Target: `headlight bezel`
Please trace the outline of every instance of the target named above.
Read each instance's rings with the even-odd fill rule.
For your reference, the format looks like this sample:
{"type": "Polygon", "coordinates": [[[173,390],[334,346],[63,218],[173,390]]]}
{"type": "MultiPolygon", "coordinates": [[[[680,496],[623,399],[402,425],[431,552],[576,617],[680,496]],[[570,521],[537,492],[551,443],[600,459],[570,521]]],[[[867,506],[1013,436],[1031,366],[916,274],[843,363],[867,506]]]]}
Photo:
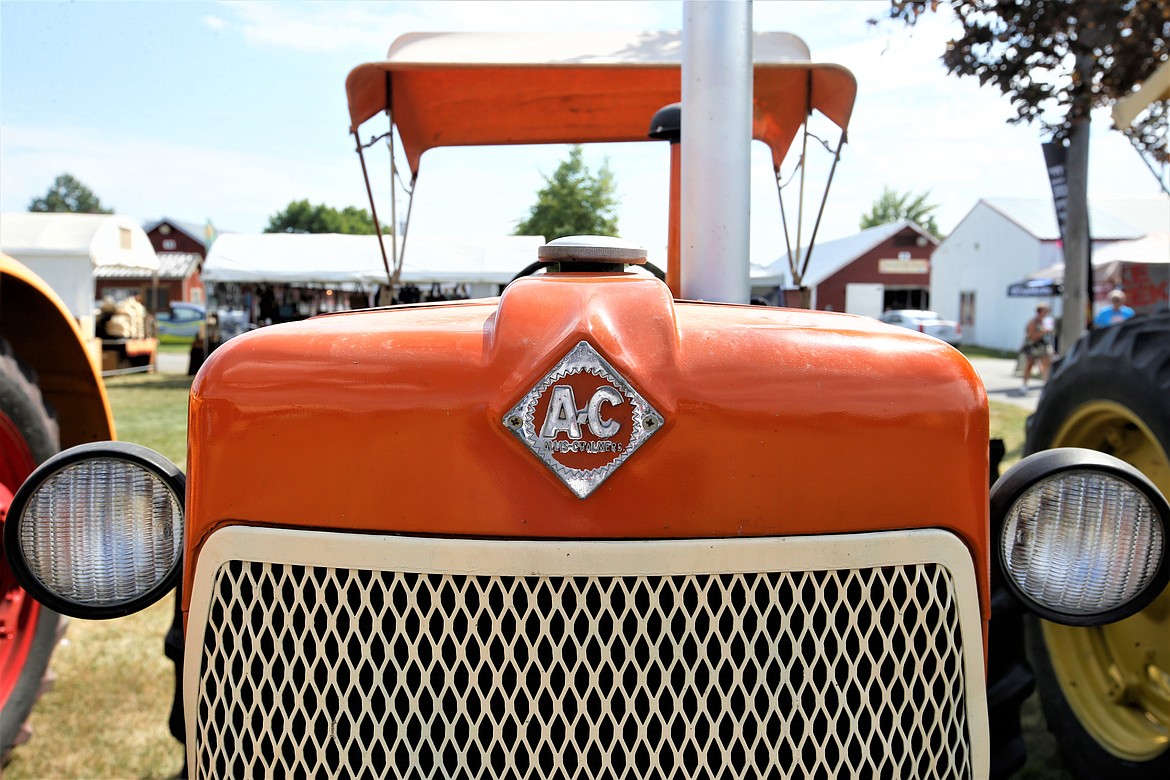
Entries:
{"type": "Polygon", "coordinates": [[[61,614],[82,619],[112,619],[135,613],[155,603],[176,587],[183,569],[186,478],[181,469],[164,456],[144,446],[127,442],[106,441],[81,444],[58,453],[40,464],[18,489],[9,508],[3,529],[5,553],[14,576],[21,586],[40,603],[61,614]],[[95,460],[110,460],[127,462],[157,478],[173,496],[179,513],[177,554],[164,575],[156,583],[133,598],[109,604],[94,604],[69,599],[53,590],[40,579],[28,559],[20,537],[29,506],[39,490],[60,473],[81,463],[95,460]]]}
{"type": "Polygon", "coordinates": [[[1005,586],[1017,601],[1042,619],[1068,626],[1092,626],[1110,623],[1132,616],[1151,603],[1166,587],[1170,579],[1170,504],[1148,477],[1130,464],[1114,456],[1095,450],[1069,447],[1042,451],[1026,457],[1013,466],[993,486],[989,495],[992,532],[993,558],[1005,586]],[[1085,471],[1101,474],[1125,483],[1149,502],[1161,527],[1162,541],[1162,557],[1153,576],[1144,587],[1128,600],[1111,609],[1094,612],[1075,612],[1056,609],[1032,597],[1013,577],[1005,559],[1005,534],[1009,514],[1031,490],[1052,479],[1068,473],[1085,471]]]}

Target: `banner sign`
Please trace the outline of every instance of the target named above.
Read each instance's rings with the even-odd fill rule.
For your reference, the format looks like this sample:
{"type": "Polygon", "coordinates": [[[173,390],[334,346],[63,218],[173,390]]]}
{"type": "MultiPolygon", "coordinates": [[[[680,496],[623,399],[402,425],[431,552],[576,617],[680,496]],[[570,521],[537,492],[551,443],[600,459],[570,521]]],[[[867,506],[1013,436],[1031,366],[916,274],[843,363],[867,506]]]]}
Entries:
{"type": "Polygon", "coordinates": [[[1041,280],[1031,280],[1009,285],[1007,292],[1008,297],[1054,297],[1062,294],[1062,285],[1051,280],[1045,279],[1041,280]]]}
{"type": "MultiPolygon", "coordinates": [[[[1067,223],[1067,216],[1069,193],[1066,162],[1066,147],[1060,142],[1051,141],[1042,143],[1042,149],[1050,180],[1058,228],[1062,243],[1062,252],[1065,256],[1065,263],[1069,262],[1066,249],[1068,236],[1067,223]]],[[[1092,247],[1091,236],[1086,235],[1086,242],[1090,258],[1086,272],[1086,322],[1092,322],[1092,303],[1094,295],[1093,284],[1093,270],[1091,262],[1092,247]]]]}
{"type": "Polygon", "coordinates": [[[1069,192],[1067,180],[1066,164],[1066,150],[1062,143],[1056,142],[1045,142],[1041,144],[1052,191],[1059,234],[1062,241],[1066,243],[1067,235],[1067,204],[1069,192]]]}

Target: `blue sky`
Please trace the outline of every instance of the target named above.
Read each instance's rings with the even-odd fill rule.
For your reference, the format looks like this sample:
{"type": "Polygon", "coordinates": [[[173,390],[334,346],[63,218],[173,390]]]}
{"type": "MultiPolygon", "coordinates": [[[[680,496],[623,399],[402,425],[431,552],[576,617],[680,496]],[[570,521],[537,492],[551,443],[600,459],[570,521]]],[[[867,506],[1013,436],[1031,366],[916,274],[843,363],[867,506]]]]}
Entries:
{"type": "MultiPolygon", "coordinates": [[[[405,32],[459,30],[680,29],[682,4],[673,0],[630,2],[118,2],[2,2],[0,6],[0,211],[23,210],[63,172],[72,173],[118,210],[145,222],[163,215],[233,231],[260,232],[271,215],[301,197],[335,206],[366,205],[365,191],[347,127],[344,78],[352,66],[382,57],[393,38],[405,32]]],[[[756,30],[785,30],[805,38],[814,59],[845,64],[857,75],[860,95],[822,228],[822,240],[849,235],[886,184],[902,191],[931,191],[941,230],[950,231],[980,197],[1012,196],[1050,197],[1036,127],[1007,125],[1009,101],[972,80],[949,77],[938,62],[950,24],[940,14],[911,31],[888,24],[871,29],[865,21],[885,9],[884,2],[756,2],[753,7],[756,30]]],[[[567,153],[564,146],[486,150],[434,150],[423,157],[412,232],[505,235],[526,213],[543,179],[567,153]]],[[[666,150],[657,143],[589,148],[585,159],[595,167],[608,158],[619,185],[621,232],[657,255],[665,239],[666,150]]],[[[1102,112],[1095,117],[1089,195],[1099,197],[1156,195],[1157,182],[1102,112]]],[[[763,163],[753,178],[753,260],[768,262],[782,250],[774,185],[763,163]]]]}

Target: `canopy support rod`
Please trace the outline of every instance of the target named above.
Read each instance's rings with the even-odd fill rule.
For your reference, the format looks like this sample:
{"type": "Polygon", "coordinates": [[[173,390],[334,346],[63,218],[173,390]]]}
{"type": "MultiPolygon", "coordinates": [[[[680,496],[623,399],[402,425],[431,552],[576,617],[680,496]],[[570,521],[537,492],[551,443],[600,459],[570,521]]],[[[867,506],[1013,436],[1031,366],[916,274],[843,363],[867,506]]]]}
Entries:
{"type": "Polygon", "coordinates": [[[362,147],[358,133],[354,131],[354,136],[368,198],[371,208],[371,212],[377,238],[388,282],[393,283],[385,246],[382,240],[381,228],[377,214],[374,198],[362,147]]]}
{"type": "Polygon", "coordinates": [[[394,151],[393,134],[394,124],[392,111],[388,108],[386,112],[390,127],[387,139],[390,162],[390,187],[391,231],[394,260],[394,272],[390,276],[391,295],[393,293],[399,278],[403,255],[399,252],[398,241],[398,232],[396,212],[396,163],[394,151]]]}
{"type": "Polygon", "coordinates": [[[802,279],[806,270],[817,235],[837,165],[840,159],[841,150],[846,138],[846,131],[842,130],[833,158],[811,236],[808,251],[805,256],[802,268],[802,279]]]}
{"type": "MultiPolygon", "coordinates": [[[[807,150],[808,130],[808,123],[811,113],[806,113],[802,136],[802,144],[800,160],[800,172],[798,192],[796,236],[797,253],[804,249],[802,241],[804,217],[805,193],[806,174],[808,166],[807,150]]],[[[804,274],[807,268],[809,252],[805,251],[801,269],[801,285],[802,289],[804,274]]],[[[800,258],[796,262],[801,262],[800,258]]]]}
{"type": "Polygon", "coordinates": [[[406,246],[408,238],[411,219],[417,174],[412,177],[411,186],[408,193],[408,200],[406,216],[403,226],[402,235],[402,239],[401,254],[396,263],[394,275],[394,284],[397,285],[399,281],[404,260],[406,246]]]}
{"type": "Polygon", "coordinates": [[[793,254],[790,232],[787,221],[782,190],[783,186],[781,182],[781,172],[779,168],[775,168],[775,179],[782,225],[782,229],[789,262],[789,269],[793,276],[793,285],[797,284],[797,269],[799,261],[793,254]]]}

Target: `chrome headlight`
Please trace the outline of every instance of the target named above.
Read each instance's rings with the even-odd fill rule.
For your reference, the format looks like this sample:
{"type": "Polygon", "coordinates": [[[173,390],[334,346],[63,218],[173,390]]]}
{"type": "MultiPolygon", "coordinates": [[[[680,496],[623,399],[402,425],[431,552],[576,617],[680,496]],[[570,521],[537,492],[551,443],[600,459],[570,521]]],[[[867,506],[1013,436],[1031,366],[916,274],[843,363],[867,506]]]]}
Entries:
{"type": "Polygon", "coordinates": [[[1068,625],[1094,625],[1116,621],[1136,613],[1160,593],[1170,576],[1167,553],[1170,507],[1155,486],[1132,466],[1110,455],[1087,449],[1064,448],[1037,453],[1018,462],[996,483],[991,493],[992,524],[999,531],[993,540],[1006,585],[1024,605],[1043,618],[1068,625]]]}
{"type": "Polygon", "coordinates": [[[174,587],[181,569],[185,476],[171,461],[142,446],[119,442],[83,444],[55,455],[35,470],[16,493],[4,525],[5,550],[15,577],[30,594],[57,612],[81,618],[108,618],[126,615],[150,605],[174,587]]]}

